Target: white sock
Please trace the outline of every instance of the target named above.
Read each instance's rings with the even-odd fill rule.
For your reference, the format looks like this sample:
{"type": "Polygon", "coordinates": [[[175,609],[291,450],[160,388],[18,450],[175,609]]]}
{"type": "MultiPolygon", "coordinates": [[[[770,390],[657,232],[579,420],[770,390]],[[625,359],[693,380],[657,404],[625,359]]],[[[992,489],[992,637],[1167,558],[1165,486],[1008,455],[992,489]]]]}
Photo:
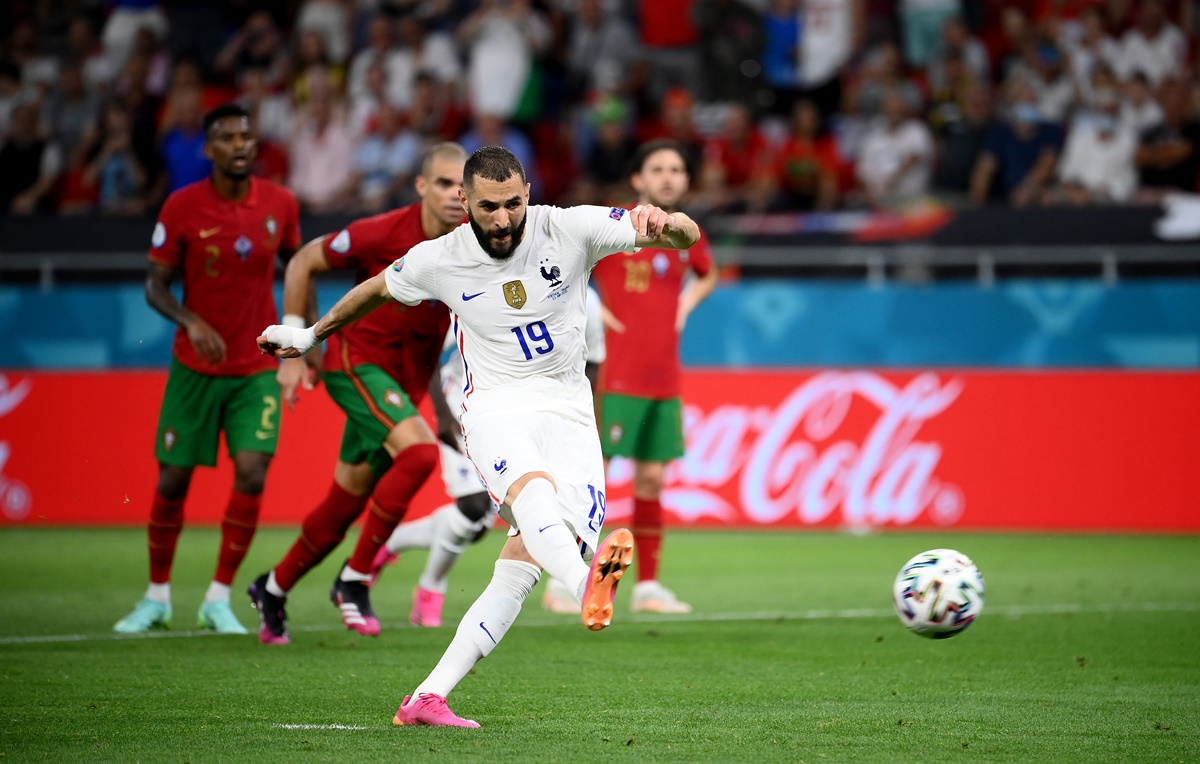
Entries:
{"type": "Polygon", "coordinates": [[[552,484],[544,478],[536,478],[529,481],[511,506],[512,513],[519,529],[526,549],[536,562],[552,576],[579,592],[581,599],[589,568],[583,561],[573,532],[569,530],[560,514],[557,495],[552,484]]]}
{"type": "Polygon", "coordinates": [[[419,581],[419,587],[443,594],[448,590],[446,576],[462,552],[465,546],[473,537],[478,526],[462,513],[456,504],[449,504],[439,509],[436,513],[437,521],[428,559],[419,581]]]}
{"type": "Polygon", "coordinates": [[[503,637],[518,615],[523,602],[540,578],[540,572],[535,565],[521,561],[503,559],[496,562],[493,576],[488,586],[468,610],[460,622],[454,638],[432,672],[412,693],[413,698],[419,697],[421,693],[432,693],[446,697],[479,660],[487,656],[503,637]]]}
{"type": "Polygon", "coordinates": [[[385,545],[391,554],[413,549],[430,549],[435,539],[439,513],[448,507],[454,507],[453,502],[439,508],[425,517],[411,522],[403,522],[395,528],[385,545]]]}
{"type": "Polygon", "coordinates": [[[150,583],[146,592],[145,597],[155,602],[162,604],[170,604],[170,582],[158,584],[154,583],[150,583]]]}
{"type": "Polygon", "coordinates": [[[271,595],[281,598],[286,598],[287,592],[283,590],[277,582],[275,571],[272,569],[269,573],[265,588],[271,595]]]}
{"type": "Polygon", "coordinates": [[[343,568],[339,577],[341,581],[348,582],[358,581],[366,583],[370,581],[370,575],[367,573],[363,573],[355,570],[347,564],[343,568]]]}
{"type": "Polygon", "coordinates": [[[231,586],[212,581],[204,598],[205,603],[220,601],[228,602],[230,599],[231,586]]]}

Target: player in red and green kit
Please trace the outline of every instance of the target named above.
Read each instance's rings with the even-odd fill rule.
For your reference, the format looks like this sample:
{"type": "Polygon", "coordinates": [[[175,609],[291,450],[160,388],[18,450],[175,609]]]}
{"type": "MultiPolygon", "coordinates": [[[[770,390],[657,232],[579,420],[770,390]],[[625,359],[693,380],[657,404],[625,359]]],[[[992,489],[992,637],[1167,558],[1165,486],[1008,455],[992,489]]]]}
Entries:
{"type": "Polygon", "coordinates": [[[178,326],[156,440],[159,476],[148,523],[150,583],[144,598],[113,629],[121,633],[141,633],[171,621],[170,575],[183,519],[183,507],[195,466],[215,466],[220,434],[223,430],[235,473],[233,491],[225,511],[216,571],[198,615],[200,626],[221,633],[248,633],[229,609],[230,586],[255,534],[266,473],[277,444],[280,415],[280,390],[275,378],[278,362],[260,355],[254,341],[259,327],[277,315],[272,291],[276,257],[289,258],[300,244],[298,202],[283,186],[250,176],[257,145],[246,110],[230,103],[204,115],[205,154],[212,162],[211,177],[173,192],[164,203],[152,236],[145,296],[149,305],[178,326]],[[171,282],[183,277],[183,304],[170,292],[171,282]]]}
{"type": "MultiPolygon", "coordinates": [[[[413,496],[438,465],[438,440],[416,408],[429,390],[450,323],[449,309],[442,303],[423,302],[413,307],[392,301],[330,337],[324,356],[325,382],[329,394],[348,416],[328,496],[303,520],[300,536],[282,560],[250,586],[249,594],[260,615],[260,643],[287,644],[285,600],[293,586],[340,544],[353,521],[368,507],[365,523],[351,556],[335,581],[331,596],[347,628],[365,635],[377,635],[381,628],[368,599],[374,559],[405,514],[413,496]]],[[[355,222],[341,231],[306,244],[287,266],[284,293],[284,324],[304,327],[313,322],[303,317],[315,274],[332,270],[354,270],[359,283],[378,274],[419,243],[449,233],[466,219],[459,195],[467,153],[456,143],[441,143],[430,148],[423,157],[415,184],[420,202],[355,222]]],[[[288,359],[279,367],[284,399],[290,404],[301,379],[304,360],[288,359]]]]}
{"type": "MultiPolygon", "coordinates": [[[[606,338],[608,356],[602,371],[599,427],[605,460],[621,455],[634,461],[633,510],[632,528],[639,552],[637,581],[632,596],[632,610],[677,613],[692,610],[657,580],[663,524],[661,498],[666,463],[684,454],[679,352],[679,336],[691,311],[714,290],[717,278],[707,240],[702,231],[699,243],[687,250],[645,248],[637,252],[616,254],[599,262],[592,275],[608,314],[606,338]],[[685,286],[685,276],[696,274],[685,286]]],[[[641,201],[671,212],[677,209],[690,184],[683,149],[670,141],[654,141],[641,146],[636,156],[631,182],[641,201]]]]}

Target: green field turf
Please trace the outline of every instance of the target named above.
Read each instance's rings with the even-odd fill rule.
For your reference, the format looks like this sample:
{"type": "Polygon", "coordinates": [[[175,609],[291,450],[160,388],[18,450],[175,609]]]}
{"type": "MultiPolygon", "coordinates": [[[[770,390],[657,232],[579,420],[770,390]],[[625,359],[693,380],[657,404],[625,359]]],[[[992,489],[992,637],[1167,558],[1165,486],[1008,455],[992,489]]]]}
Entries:
{"type": "MultiPolygon", "coordinates": [[[[448,627],[420,630],[403,625],[423,555],[411,555],[386,572],[374,599],[386,631],[376,639],[342,631],[326,591],[347,546],[297,587],[289,603],[293,644],[263,648],[254,637],[215,637],[195,632],[194,616],[214,564],[217,536],[213,529],[187,529],[181,539],[174,584],[175,628],[156,637],[114,638],[108,631],[143,593],[146,562],[142,530],[5,530],[0,539],[0,761],[391,761],[658,761],[1103,762],[1200,760],[1200,538],[936,534],[670,533],[664,558],[665,580],[697,609],[688,617],[633,617],[624,591],[611,629],[591,634],[573,617],[548,615],[540,607],[540,586],[506,639],[451,695],[452,709],[483,724],[479,730],[392,727],[396,705],[435,664],[461,615],[485,583],[502,539],[496,532],[464,555],[447,599],[448,627]],[[891,582],[898,568],[916,552],[941,545],[972,555],[987,579],[987,604],[980,619],[960,637],[936,642],[907,633],[890,610],[891,582]]],[[[247,627],[257,624],[242,591],[248,581],[283,554],[293,530],[263,530],[237,583],[235,604],[247,627]]]]}

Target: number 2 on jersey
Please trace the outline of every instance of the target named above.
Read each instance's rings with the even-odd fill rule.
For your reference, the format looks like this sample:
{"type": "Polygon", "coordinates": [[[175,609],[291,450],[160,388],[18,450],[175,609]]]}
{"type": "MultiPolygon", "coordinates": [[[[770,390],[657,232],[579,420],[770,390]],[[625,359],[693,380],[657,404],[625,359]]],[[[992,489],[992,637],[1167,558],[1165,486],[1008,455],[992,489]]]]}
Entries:
{"type": "Polygon", "coordinates": [[[539,320],[522,327],[514,327],[510,330],[517,337],[526,360],[532,360],[534,351],[540,356],[554,350],[554,343],[544,322],[539,320]]]}

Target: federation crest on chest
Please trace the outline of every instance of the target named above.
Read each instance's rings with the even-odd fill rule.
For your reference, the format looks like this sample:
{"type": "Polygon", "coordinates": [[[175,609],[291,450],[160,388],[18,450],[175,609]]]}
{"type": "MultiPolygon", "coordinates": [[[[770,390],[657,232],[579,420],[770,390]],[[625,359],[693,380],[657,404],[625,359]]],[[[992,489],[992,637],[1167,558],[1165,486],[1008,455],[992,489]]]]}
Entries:
{"type": "Polygon", "coordinates": [[[248,258],[253,248],[251,240],[247,236],[243,235],[238,237],[234,245],[234,249],[240,259],[245,260],[248,258]]]}
{"type": "Polygon", "coordinates": [[[659,277],[665,276],[670,266],[670,260],[666,254],[662,252],[657,252],[652,260],[652,267],[655,273],[659,277]]]}
{"type": "Polygon", "coordinates": [[[515,309],[520,309],[527,301],[527,295],[523,284],[521,280],[515,280],[506,283],[501,287],[506,301],[509,305],[515,309]]]}

